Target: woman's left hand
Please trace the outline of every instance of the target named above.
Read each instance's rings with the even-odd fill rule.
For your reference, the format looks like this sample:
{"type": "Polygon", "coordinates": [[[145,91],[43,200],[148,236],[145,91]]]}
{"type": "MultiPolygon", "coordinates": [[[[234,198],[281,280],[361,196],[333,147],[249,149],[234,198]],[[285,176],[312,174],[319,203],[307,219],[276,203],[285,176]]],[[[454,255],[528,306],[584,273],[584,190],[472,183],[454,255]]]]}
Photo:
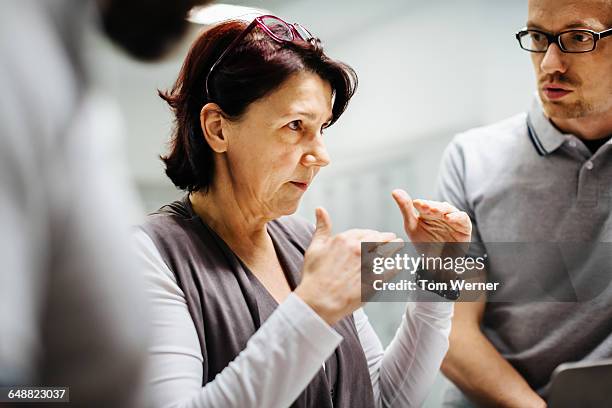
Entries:
{"type": "Polygon", "coordinates": [[[399,207],[404,220],[404,226],[406,233],[412,242],[469,242],[471,238],[472,225],[469,216],[464,212],[446,202],[441,202],[425,200],[412,200],[404,190],[398,189],[393,191],[392,195],[399,207]],[[418,210],[418,214],[414,211],[418,210]]]}

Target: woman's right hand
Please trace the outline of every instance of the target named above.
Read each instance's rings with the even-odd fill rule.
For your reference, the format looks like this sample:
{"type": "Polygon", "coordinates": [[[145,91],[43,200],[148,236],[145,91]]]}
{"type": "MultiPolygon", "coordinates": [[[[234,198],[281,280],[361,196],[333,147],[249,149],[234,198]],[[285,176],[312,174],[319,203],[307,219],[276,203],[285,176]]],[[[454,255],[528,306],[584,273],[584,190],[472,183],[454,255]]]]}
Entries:
{"type": "Polygon", "coordinates": [[[316,208],[316,229],[311,243],[305,254],[302,280],[294,292],[330,325],[335,323],[360,307],[362,303],[361,294],[361,242],[403,242],[393,233],[362,229],[354,229],[332,236],[332,230],[330,216],[324,208],[316,208]]]}

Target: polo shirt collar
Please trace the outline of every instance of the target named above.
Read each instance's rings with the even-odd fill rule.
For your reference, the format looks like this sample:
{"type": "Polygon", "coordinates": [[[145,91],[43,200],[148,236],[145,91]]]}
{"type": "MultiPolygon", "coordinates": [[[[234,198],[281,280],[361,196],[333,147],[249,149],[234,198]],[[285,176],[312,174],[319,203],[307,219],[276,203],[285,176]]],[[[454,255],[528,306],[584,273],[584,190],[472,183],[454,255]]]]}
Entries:
{"type": "Polygon", "coordinates": [[[536,149],[541,156],[547,155],[553,152],[561,146],[565,142],[566,138],[551,122],[544,114],[539,97],[535,95],[530,109],[528,113],[527,120],[529,135],[536,149]]]}

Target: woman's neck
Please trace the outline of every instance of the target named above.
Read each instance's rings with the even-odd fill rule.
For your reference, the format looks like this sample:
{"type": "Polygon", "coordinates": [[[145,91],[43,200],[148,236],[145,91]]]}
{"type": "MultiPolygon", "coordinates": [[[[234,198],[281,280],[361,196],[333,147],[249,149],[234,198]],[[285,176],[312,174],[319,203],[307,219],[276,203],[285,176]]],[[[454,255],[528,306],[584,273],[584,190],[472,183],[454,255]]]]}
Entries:
{"type": "Polygon", "coordinates": [[[265,248],[272,243],[267,231],[266,224],[270,220],[246,206],[241,206],[239,201],[232,191],[215,189],[212,185],[208,192],[193,192],[189,196],[194,212],[210,227],[237,253],[251,253],[255,250],[265,248]]]}

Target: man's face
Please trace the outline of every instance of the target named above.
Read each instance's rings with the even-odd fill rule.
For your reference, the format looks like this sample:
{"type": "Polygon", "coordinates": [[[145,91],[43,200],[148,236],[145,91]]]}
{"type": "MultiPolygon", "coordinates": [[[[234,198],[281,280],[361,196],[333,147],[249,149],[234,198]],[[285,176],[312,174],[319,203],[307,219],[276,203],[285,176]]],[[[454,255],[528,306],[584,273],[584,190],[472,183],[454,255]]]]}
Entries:
{"type": "MultiPolygon", "coordinates": [[[[551,44],[546,53],[531,53],[538,86],[538,90],[546,115],[551,118],[568,119],[579,118],[591,115],[612,112],[612,37],[607,37],[597,42],[594,52],[575,54],[563,53],[556,44],[551,44]]],[[[527,26],[531,29],[536,29],[555,34],[568,29],[588,29],[599,32],[609,28],[612,23],[612,0],[530,0],[527,26]]]]}

